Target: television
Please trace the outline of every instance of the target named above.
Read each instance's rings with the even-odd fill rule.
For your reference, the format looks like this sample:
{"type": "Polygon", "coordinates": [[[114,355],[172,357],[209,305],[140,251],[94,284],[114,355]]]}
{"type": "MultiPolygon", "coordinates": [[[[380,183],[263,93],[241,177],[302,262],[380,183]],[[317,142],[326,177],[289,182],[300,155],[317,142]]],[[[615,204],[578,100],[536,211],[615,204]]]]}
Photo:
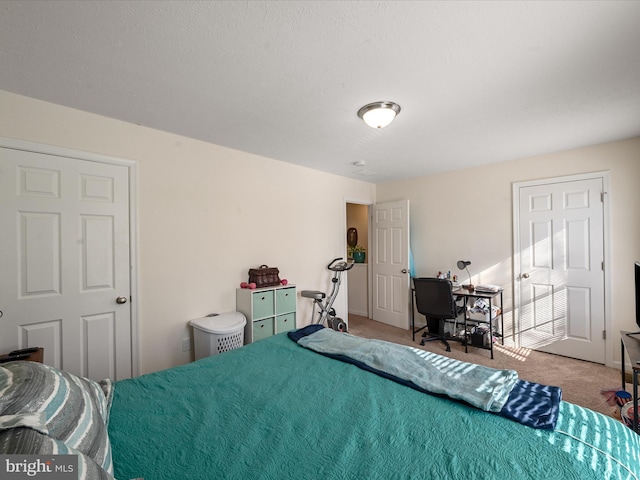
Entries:
{"type": "MultiPolygon", "coordinates": [[[[640,327],[640,261],[636,261],[634,265],[634,270],[635,306],[635,318],[637,326],[640,327]]],[[[640,331],[636,332],[629,332],[625,335],[629,336],[633,336],[640,341],[640,338],[634,336],[640,335],[640,331]]]]}

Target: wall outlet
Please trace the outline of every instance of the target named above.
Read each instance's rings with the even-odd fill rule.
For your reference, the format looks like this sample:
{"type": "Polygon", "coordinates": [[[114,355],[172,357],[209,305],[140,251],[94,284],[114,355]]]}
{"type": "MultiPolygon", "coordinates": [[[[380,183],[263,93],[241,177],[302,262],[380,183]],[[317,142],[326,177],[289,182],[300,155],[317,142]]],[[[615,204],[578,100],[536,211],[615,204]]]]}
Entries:
{"type": "Polygon", "coordinates": [[[182,339],[182,351],[185,352],[189,351],[191,350],[191,346],[190,339],[189,337],[186,337],[182,339]]]}

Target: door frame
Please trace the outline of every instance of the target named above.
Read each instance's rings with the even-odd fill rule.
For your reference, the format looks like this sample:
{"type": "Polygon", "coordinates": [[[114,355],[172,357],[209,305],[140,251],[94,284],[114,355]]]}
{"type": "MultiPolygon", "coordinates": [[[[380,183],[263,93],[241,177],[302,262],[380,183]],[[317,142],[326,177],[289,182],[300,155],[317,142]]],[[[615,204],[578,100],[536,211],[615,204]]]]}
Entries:
{"type": "MultiPolygon", "coordinates": [[[[343,249],[346,259],[347,253],[347,216],[347,204],[354,204],[366,206],[368,210],[367,214],[368,218],[367,226],[368,230],[367,234],[368,238],[367,248],[367,252],[370,252],[371,234],[371,206],[375,203],[369,200],[355,199],[351,197],[343,197],[343,216],[342,223],[344,230],[342,238],[343,238],[343,249]]],[[[367,268],[367,290],[368,318],[372,319],[371,310],[372,306],[371,283],[371,268],[367,268]]],[[[341,288],[345,295],[345,310],[347,313],[347,326],[348,324],[348,282],[344,281],[341,285],[341,288]]]]}
{"type": "Polygon", "coordinates": [[[512,188],[513,240],[512,277],[513,293],[513,323],[512,328],[514,345],[520,348],[519,339],[517,334],[520,324],[520,313],[521,309],[520,300],[521,296],[519,267],[520,263],[520,252],[518,248],[520,241],[520,226],[519,207],[520,189],[525,187],[538,186],[553,183],[563,183],[584,180],[601,179],[603,188],[602,200],[603,208],[603,256],[604,260],[603,279],[604,311],[605,345],[605,365],[614,368],[614,350],[612,329],[610,301],[611,297],[610,286],[610,242],[609,238],[610,224],[609,201],[610,193],[610,171],[597,171],[595,172],[547,178],[513,183],[512,188]]]}
{"type": "Polygon", "coordinates": [[[131,331],[132,377],[137,377],[139,373],[139,316],[138,285],[137,226],[137,163],[131,160],[100,154],[39,143],[0,136],[0,147],[41,154],[57,156],[98,163],[122,166],[128,168],[129,188],[129,235],[130,267],[129,271],[130,281],[130,293],[131,299],[129,303],[131,323],[131,331]]]}

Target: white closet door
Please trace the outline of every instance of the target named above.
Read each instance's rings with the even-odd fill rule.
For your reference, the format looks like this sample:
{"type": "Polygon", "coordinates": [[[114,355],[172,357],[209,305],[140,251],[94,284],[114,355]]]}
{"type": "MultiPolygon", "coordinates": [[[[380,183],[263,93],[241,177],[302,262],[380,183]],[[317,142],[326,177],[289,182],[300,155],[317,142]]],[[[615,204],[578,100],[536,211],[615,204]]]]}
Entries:
{"type": "Polygon", "coordinates": [[[372,270],[373,296],[372,319],[404,329],[409,329],[410,298],[409,293],[409,200],[377,204],[372,207],[372,253],[369,260],[372,270]]]}
{"type": "Polygon", "coordinates": [[[0,352],[31,346],[44,347],[44,363],[87,377],[120,379],[131,377],[132,371],[130,288],[129,198],[128,167],[0,147],[0,240],[2,247],[0,255],[0,352]]]}
{"type": "Polygon", "coordinates": [[[602,178],[588,178],[569,181],[541,181],[533,185],[519,187],[518,194],[519,222],[516,233],[519,262],[516,266],[519,315],[517,322],[521,346],[599,363],[605,363],[604,243],[603,184],[602,178]]]}

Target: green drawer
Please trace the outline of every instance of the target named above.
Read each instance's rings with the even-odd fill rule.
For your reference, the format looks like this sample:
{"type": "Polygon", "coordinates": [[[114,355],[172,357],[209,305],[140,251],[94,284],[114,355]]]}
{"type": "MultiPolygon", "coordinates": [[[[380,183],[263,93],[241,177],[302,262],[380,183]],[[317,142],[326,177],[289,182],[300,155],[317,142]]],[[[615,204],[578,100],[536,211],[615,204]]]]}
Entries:
{"type": "Polygon", "coordinates": [[[274,318],[268,318],[263,320],[257,321],[253,323],[253,340],[254,342],[274,335],[274,318]]]}
{"type": "Polygon", "coordinates": [[[268,291],[257,291],[252,294],[253,314],[253,320],[272,316],[274,315],[274,293],[273,289],[268,291]]]}
{"type": "Polygon", "coordinates": [[[284,288],[276,290],[276,314],[279,314],[293,312],[296,310],[296,295],[295,286],[290,288],[284,288]]]}
{"type": "Polygon", "coordinates": [[[289,314],[280,315],[276,317],[276,333],[280,333],[285,332],[292,330],[296,328],[295,321],[295,313],[287,313],[289,314]]]}

